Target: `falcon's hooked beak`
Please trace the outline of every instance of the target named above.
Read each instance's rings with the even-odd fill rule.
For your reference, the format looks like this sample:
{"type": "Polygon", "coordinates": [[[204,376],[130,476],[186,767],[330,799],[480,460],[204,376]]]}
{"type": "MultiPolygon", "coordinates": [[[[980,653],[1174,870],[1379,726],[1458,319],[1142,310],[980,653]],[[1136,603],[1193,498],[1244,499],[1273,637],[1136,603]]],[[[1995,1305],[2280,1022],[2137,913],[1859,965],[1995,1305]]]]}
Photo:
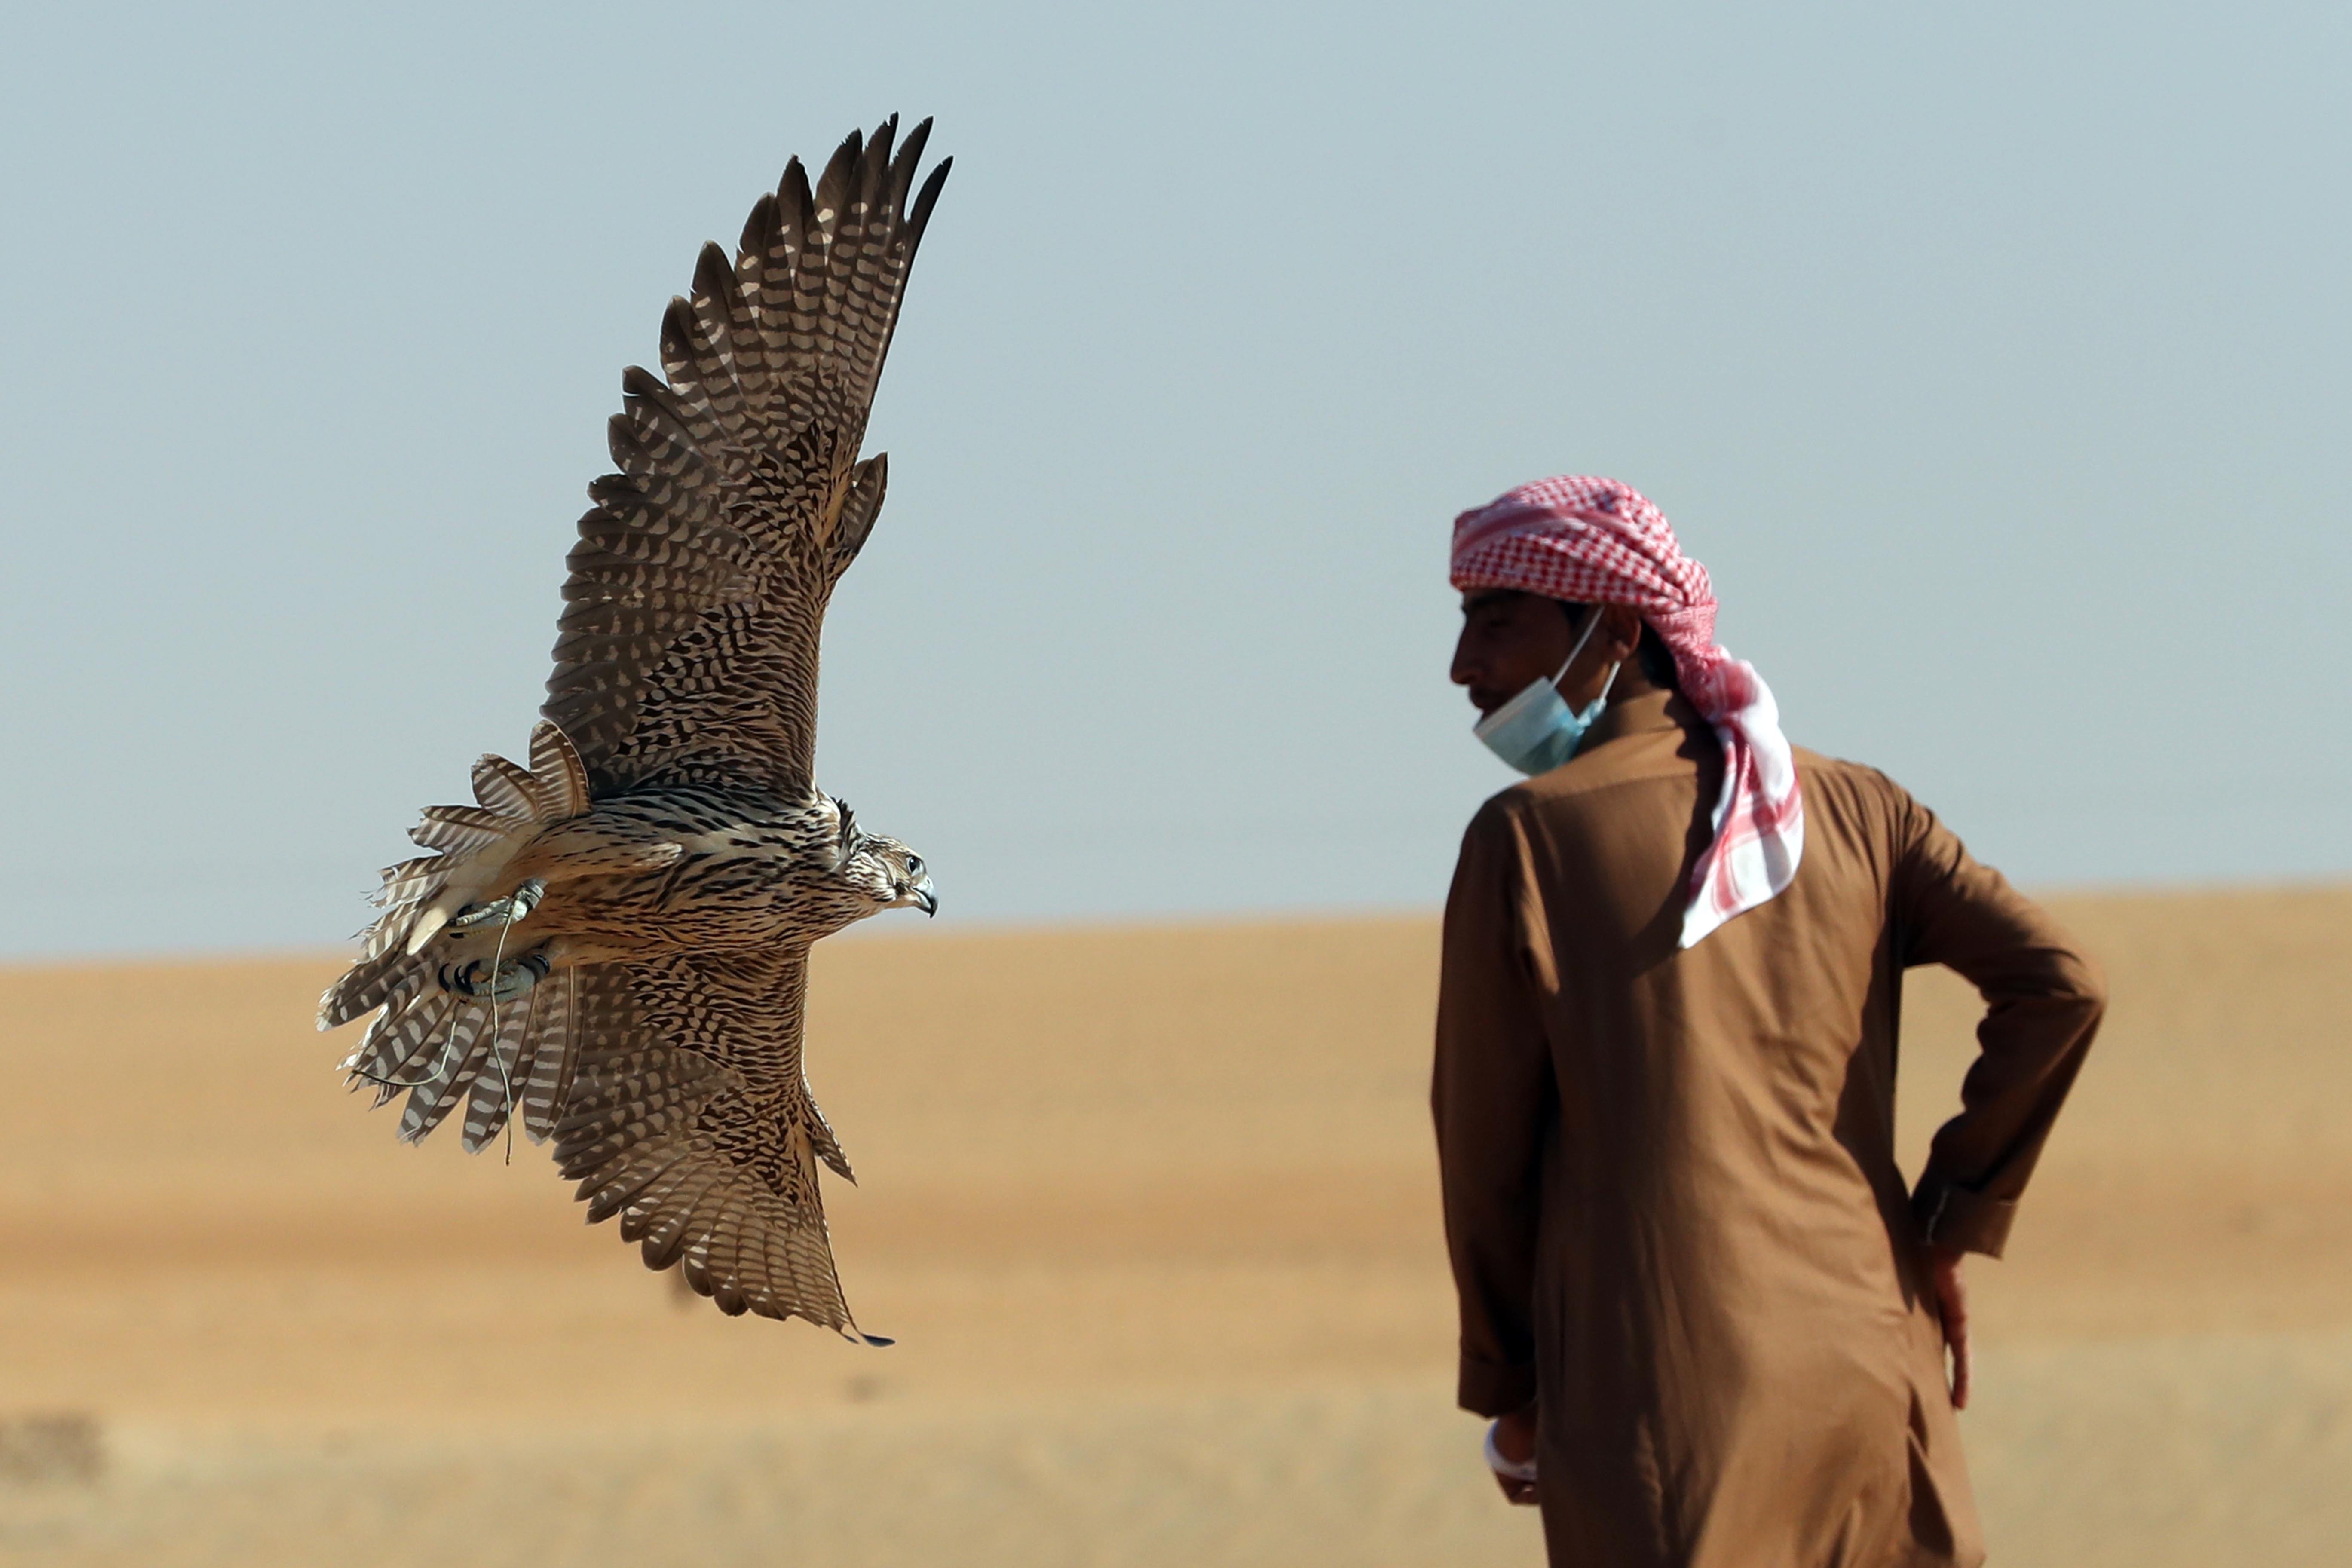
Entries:
{"type": "Polygon", "coordinates": [[[898,846],[902,858],[897,868],[901,879],[894,879],[895,897],[887,908],[919,907],[929,916],[936,917],[938,902],[931,878],[921,858],[898,846]]]}

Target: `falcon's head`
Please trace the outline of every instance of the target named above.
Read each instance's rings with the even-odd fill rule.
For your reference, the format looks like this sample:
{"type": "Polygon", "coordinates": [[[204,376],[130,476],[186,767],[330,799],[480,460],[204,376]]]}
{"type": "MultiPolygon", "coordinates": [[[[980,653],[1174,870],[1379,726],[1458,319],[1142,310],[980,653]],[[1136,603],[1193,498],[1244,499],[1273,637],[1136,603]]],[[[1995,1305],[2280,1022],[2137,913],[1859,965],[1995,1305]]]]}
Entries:
{"type": "Polygon", "coordinates": [[[838,803],[839,843],[844,855],[837,874],[872,905],[874,912],[895,908],[916,907],[934,917],[939,903],[925,862],[904,843],[889,837],[866,833],[856,826],[853,815],[845,804],[838,803]]]}

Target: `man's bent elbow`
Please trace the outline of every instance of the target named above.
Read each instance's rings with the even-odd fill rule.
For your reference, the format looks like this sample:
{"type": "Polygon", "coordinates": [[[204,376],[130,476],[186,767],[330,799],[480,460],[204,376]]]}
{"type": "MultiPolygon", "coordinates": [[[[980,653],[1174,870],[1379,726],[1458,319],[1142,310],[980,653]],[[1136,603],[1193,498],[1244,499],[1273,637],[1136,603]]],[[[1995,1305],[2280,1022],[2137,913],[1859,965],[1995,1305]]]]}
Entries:
{"type": "Polygon", "coordinates": [[[2083,953],[2070,953],[2062,969],[2062,994],[2068,998],[2080,1016],[2085,1034],[2103,1019],[2109,999],[2107,983],[2103,971],[2094,959],[2083,953]]]}

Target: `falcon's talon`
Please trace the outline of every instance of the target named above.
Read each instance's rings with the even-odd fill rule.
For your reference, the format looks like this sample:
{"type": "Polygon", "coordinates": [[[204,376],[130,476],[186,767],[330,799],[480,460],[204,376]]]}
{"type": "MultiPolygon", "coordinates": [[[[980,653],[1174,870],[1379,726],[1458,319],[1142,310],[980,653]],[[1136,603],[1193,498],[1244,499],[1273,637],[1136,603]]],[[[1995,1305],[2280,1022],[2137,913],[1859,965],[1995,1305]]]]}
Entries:
{"type": "Polygon", "coordinates": [[[513,1001],[526,994],[551,973],[551,964],[545,954],[536,952],[501,963],[489,990],[490,1000],[501,1004],[513,1001]]]}
{"type": "Polygon", "coordinates": [[[443,990],[470,998],[485,998],[502,1004],[523,996],[551,971],[551,963],[545,952],[532,952],[501,962],[493,975],[483,960],[473,960],[455,967],[444,963],[438,970],[437,978],[443,990]]]}

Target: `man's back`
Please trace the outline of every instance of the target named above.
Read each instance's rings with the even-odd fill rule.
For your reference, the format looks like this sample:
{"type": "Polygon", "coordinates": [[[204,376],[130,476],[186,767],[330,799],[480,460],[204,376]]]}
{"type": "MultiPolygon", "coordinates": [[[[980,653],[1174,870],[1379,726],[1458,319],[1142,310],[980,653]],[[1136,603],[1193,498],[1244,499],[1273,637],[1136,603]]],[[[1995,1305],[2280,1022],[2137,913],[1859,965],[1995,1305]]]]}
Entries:
{"type": "Polygon", "coordinates": [[[1893,1157],[1893,1096],[1901,970],[1913,963],[1948,962],[1986,987],[1994,1005],[1981,1102],[1943,1134],[1920,1196],[1940,1242],[1997,1253],[2010,1211],[2098,1014],[2097,983],[2053,927],[1895,785],[1869,769],[1797,753],[1805,812],[1801,864],[1784,890],[1682,948],[1692,868],[1714,834],[1723,755],[1709,729],[1663,690],[1611,708],[1574,761],[1495,797],[1471,826],[1449,907],[1435,1094],[1450,1237],[1464,1305],[1463,1403],[1498,1415],[1544,1392],[1538,1467],[1555,1562],[1779,1563],[1971,1562],[1982,1555],[1942,1374],[1941,1337],[1920,1266],[1923,1231],[1893,1157]]]}

